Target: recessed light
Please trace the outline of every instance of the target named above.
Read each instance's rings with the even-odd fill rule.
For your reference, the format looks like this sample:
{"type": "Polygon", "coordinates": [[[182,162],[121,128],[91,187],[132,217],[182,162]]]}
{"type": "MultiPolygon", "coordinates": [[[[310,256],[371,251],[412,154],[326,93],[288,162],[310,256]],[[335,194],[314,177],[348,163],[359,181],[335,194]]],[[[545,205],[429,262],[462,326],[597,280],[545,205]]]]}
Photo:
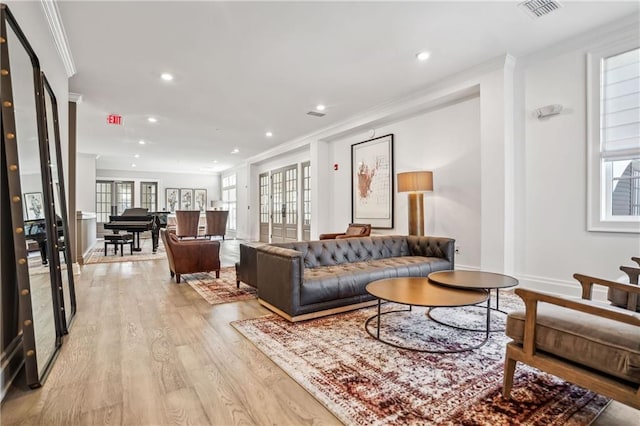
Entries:
{"type": "Polygon", "coordinates": [[[165,81],[170,81],[174,78],[172,74],[167,73],[163,73],[162,75],[161,73],[161,79],[165,81]]]}
{"type": "Polygon", "coordinates": [[[318,104],[316,107],[316,110],[319,111],[324,111],[326,108],[326,106],[322,104],[318,104]]]}
{"type": "Polygon", "coordinates": [[[156,123],[157,121],[158,120],[154,117],[148,117],[148,121],[152,123],[156,123]]]}
{"type": "Polygon", "coordinates": [[[430,53],[426,51],[421,51],[423,52],[420,52],[415,55],[417,60],[424,62],[425,61],[429,59],[430,55],[430,53]]]}
{"type": "Polygon", "coordinates": [[[232,150],[231,153],[231,154],[235,154],[239,153],[239,149],[236,148],[232,150]]]}
{"type": "Polygon", "coordinates": [[[136,166],[135,162],[134,164],[133,162],[131,165],[132,168],[135,168],[136,166]]]}
{"type": "Polygon", "coordinates": [[[213,160],[213,163],[216,164],[218,163],[218,160],[213,160]]]}
{"type": "Polygon", "coordinates": [[[138,158],[141,156],[139,154],[135,154],[134,157],[134,158],[138,158]]]}
{"type": "Polygon", "coordinates": [[[272,137],[273,135],[273,133],[269,131],[265,133],[265,136],[268,137],[272,137]]]}
{"type": "Polygon", "coordinates": [[[144,145],[146,142],[143,140],[139,140],[139,142],[137,142],[141,145],[144,145]]]}

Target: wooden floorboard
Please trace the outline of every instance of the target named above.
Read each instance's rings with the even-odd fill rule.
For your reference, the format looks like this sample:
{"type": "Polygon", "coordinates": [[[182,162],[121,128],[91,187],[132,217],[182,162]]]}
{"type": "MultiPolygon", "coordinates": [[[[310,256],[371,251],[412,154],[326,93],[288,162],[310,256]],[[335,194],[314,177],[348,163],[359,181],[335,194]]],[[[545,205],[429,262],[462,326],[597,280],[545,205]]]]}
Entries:
{"type": "MultiPolygon", "coordinates": [[[[333,425],[341,423],[313,397],[228,324],[232,321],[269,314],[256,300],[211,306],[186,284],[176,284],[170,277],[166,259],[148,261],[86,265],[76,283],[79,311],[44,388],[33,390],[12,386],[1,407],[0,424],[6,425],[207,425],[333,425]]],[[[638,411],[617,403],[612,403],[594,425],[638,425],[638,411]]],[[[222,241],[221,259],[223,266],[233,266],[238,258],[238,241],[222,241]]]]}

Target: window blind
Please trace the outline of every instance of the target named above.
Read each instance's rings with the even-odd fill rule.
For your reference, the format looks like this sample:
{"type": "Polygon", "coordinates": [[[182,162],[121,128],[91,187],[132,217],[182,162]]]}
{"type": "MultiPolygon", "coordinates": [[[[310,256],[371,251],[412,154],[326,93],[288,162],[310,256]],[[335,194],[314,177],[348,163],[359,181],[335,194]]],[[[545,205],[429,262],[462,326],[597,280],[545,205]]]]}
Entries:
{"type": "Polygon", "coordinates": [[[603,59],[601,75],[601,153],[603,159],[608,160],[636,157],[640,155],[640,47],[626,52],[603,59]]]}

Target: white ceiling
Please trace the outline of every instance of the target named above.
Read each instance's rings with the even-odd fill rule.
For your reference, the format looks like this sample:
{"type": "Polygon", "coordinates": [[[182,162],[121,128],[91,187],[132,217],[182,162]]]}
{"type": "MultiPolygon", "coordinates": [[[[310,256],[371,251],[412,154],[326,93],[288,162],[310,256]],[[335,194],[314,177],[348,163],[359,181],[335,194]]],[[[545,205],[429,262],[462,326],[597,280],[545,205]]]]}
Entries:
{"type": "Polygon", "coordinates": [[[201,172],[205,169],[222,170],[277,145],[331,125],[385,102],[405,96],[447,76],[506,53],[520,56],[629,15],[638,14],[639,2],[563,2],[564,8],[537,20],[531,19],[512,2],[64,2],[58,4],[78,72],[70,81],[70,91],[84,96],[79,108],[78,148],[80,152],[98,154],[98,169],[129,169],[135,161],[135,170],[201,172]],[[318,118],[305,115],[319,103],[327,104],[326,117],[318,118]],[[106,125],[106,115],[113,112],[123,116],[123,126],[106,125]],[[422,50],[432,52],[427,63],[418,63],[413,55],[422,50]],[[161,72],[171,72],[176,79],[169,83],[160,80],[161,72]],[[154,125],[146,120],[149,115],[159,118],[154,125]],[[271,139],[265,137],[266,130],[275,133],[271,139]],[[141,138],[149,143],[143,146],[137,143],[141,138]],[[229,153],[237,147],[240,154],[229,153]]]}

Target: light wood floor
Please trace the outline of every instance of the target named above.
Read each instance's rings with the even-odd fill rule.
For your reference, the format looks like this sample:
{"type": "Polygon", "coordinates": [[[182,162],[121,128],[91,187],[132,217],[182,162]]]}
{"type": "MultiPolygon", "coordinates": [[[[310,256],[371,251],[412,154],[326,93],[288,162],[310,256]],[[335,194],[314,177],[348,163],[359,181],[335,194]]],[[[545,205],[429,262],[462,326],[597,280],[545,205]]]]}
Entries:
{"type": "MultiPolygon", "coordinates": [[[[260,316],[269,313],[255,301],[242,302],[211,306],[186,284],[177,285],[170,279],[165,259],[155,261],[88,265],[84,267],[76,285],[78,296],[78,314],[49,377],[42,388],[34,391],[12,388],[2,404],[0,422],[3,426],[17,424],[68,425],[78,424],[178,425],[234,425],[238,424],[323,425],[339,424],[338,420],[308,393],[229,325],[233,320],[260,316]]],[[[639,411],[614,403],[597,421],[597,425],[638,425],[639,411]]],[[[237,241],[223,242],[222,265],[232,265],[238,257],[237,241]]]]}

